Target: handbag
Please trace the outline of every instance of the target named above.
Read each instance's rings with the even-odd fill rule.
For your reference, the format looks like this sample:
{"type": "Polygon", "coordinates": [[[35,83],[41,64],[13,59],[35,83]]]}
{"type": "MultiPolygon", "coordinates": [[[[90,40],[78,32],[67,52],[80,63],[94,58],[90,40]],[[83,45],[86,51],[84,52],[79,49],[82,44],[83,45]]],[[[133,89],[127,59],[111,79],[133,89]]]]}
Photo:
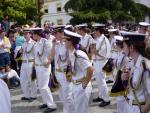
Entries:
{"type": "Polygon", "coordinates": [[[71,69],[72,71],[71,67],[72,69],[70,62],[67,66],[66,73],[66,78],[68,82],[71,82],[72,76],[71,69]]]}
{"type": "Polygon", "coordinates": [[[126,93],[126,89],[123,84],[123,81],[121,79],[122,72],[120,69],[117,73],[116,78],[116,80],[112,87],[111,92],[110,90],[110,95],[111,97],[124,96],[126,93]]]}
{"type": "Polygon", "coordinates": [[[56,75],[51,74],[50,76],[49,83],[48,85],[52,92],[57,91],[59,87],[59,84],[55,76],[56,75]]]}
{"type": "Polygon", "coordinates": [[[36,78],[36,71],[34,65],[32,68],[31,80],[34,81],[36,78]]]}
{"type": "MultiPolygon", "coordinates": [[[[123,72],[127,72],[129,71],[124,69],[123,71],[119,68],[117,72],[115,83],[113,85],[110,92],[110,96],[113,97],[121,96],[125,96],[127,91],[128,81],[123,81],[121,78],[123,72]]],[[[122,59],[121,64],[120,62],[120,67],[122,65],[125,57],[125,55],[122,59]]]]}
{"type": "Polygon", "coordinates": [[[109,58],[107,62],[102,69],[103,71],[107,73],[111,73],[112,72],[114,67],[113,60],[111,57],[110,60],[109,58]]]}

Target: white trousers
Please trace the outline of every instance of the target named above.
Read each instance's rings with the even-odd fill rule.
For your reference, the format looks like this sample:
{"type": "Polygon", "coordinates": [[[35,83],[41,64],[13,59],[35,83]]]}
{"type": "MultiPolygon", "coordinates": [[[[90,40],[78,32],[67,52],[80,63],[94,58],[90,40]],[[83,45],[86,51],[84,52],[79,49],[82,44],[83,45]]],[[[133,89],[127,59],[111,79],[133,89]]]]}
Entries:
{"type": "MultiPolygon", "coordinates": [[[[129,103],[126,104],[126,110],[127,108],[126,113],[141,113],[139,108],[138,105],[133,105],[129,103]]],[[[148,112],[149,113],[150,113],[150,111],[148,112]]]]}
{"type": "Polygon", "coordinates": [[[45,104],[50,108],[56,108],[56,105],[53,99],[53,97],[49,87],[48,86],[50,77],[50,73],[51,71],[50,67],[48,68],[43,67],[45,66],[37,66],[35,67],[36,69],[37,81],[38,87],[40,91],[42,98],[42,99],[44,103],[45,104]]]}
{"type": "Polygon", "coordinates": [[[74,113],[73,99],[72,96],[72,84],[68,82],[67,83],[66,77],[64,73],[56,72],[55,74],[56,78],[60,85],[59,88],[59,95],[60,99],[63,103],[63,113],[74,113]]]}
{"type": "Polygon", "coordinates": [[[73,113],[89,113],[88,107],[89,105],[89,99],[92,91],[92,87],[90,82],[87,87],[85,88],[87,89],[83,89],[82,84],[78,85],[74,85],[73,83],[73,95],[74,109],[75,112],[73,113]]]}
{"type": "Polygon", "coordinates": [[[24,96],[24,97],[28,98],[32,97],[33,98],[37,97],[37,89],[36,80],[32,81],[31,78],[32,71],[33,63],[29,62],[30,63],[22,63],[20,74],[20,78],[21,88],[23,92],[24,96]]]}
{"type": "Polygon", "coordinates": [[[11,104],[10,93],[8,88],[6,84],[5,85],[5,81],[4,83],[0,78],[0,113],[11,113],[11,104]]]}
{"type": "Polygon", "coordinates": [[[103,99],[105,101],[109,101],[110,100],[109,97],[108,93],[108,89],[105,78],[106,78],[106,76],[104,72],[102,72],[102,68],[104,64],[99,61],[93,61],[93,65],[95,70],[94,72],[94,76],[95,76],[99,91],[99,97],[103,99]]]}
{"type": "MultiPolygon", "coordinates": [[[[125,112],[123,113],[141,113],[139,108],[138,105],[133,105],[129,102],[130,103],[126,102],[125,108],[125,112]]],[[[148,112],[149,113],[150,113],[150,111],[148,112]]],[[[142,105],[142,107],[143,107],[143,106],[142,105]]]]}
{"type": "Polygon", "coordinates": [[[126,101],[124,97],[123,96],[119,96],[116,98],[117,102],[117,113],[126,113],[126,111],[125,107],[127,102],[126,101]]]}

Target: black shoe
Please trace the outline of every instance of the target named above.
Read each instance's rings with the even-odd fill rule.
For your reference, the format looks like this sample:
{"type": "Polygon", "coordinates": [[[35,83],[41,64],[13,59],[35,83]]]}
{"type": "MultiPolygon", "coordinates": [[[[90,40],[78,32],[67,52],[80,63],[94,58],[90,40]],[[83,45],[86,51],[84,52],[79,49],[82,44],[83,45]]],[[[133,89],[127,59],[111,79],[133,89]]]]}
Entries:
{"type": "Polygon", "coordinates": [[[113,83],[113,81],[111,80],[106,81],[107,84],[113,83]]]}
{"type": "Polygon", "coordinates": [[[38,98],[33,97],[29,98],[34,101],[35,100],[38,98]]]}
{"type": "Polygon", "coordinates": [[[49,107],[45,104],[44,104],[40,106],[39,105],[39,109],[43,109],[49,107]]]}
{"type": "Polygon", "coordinates": [[[31,97],[29,101],[30,102],[32,102],[38,98],[35,98],[31,97]]]}
{"type": "Polygon", "coordinates": [[[100,102],[105,101],[101,98],[97,97],[98,98],[93,99],[93,102],[100,102]]]}
{"type": "Polygon", "coordinates": [[[31,98],[22,97],[21,100],[25,100],[29,101],[30,99],[31,98]]]}
{"type": "Polygon", "coordinates": [[[110,105],[110,101],[106,102],[107,101],[104,101],[100,103],[99,106],[100,107],[104,107],[108,105],[110,105]]]}
{"type": "Polygon", "coordinates": [[[44,111],[44,113],[48,113],[58,110],[55,108],[48,108],[44,111]]]}

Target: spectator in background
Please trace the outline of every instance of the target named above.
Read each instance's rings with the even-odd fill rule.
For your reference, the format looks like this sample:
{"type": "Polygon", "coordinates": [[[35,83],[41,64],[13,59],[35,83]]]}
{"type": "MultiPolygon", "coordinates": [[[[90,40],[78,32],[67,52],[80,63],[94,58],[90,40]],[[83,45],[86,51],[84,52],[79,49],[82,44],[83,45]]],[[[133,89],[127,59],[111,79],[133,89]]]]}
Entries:
{"type": "Polygon", "coordinates": [[[15,42],[15,35],[14,37],[15,31],[11,29],[10,29],[8,33],[9,40],[11,45],[10,54],[10,61],[11,61],[10,65],[12,68],[13,69],[17,71],[16,60],[15,62],[14,55],[16,53],[14,53],[16,45],[15,42]]]}
{"type": "Polygon", "coordinates": [[[20,85],[20,79],[16,71],[10,68],[11,67],[7,65],[6,68],[7,77],[9,84],[9,88],[13,88],[13,89],[18,86],[20,85]]]}
{"type": "Polygon", "coordinates": [[[11,45],[11,49],[14,50],[15,48],[15,36],[14,35],[15,31],[11,29],[10,29],[8,33],[8,37],[11,45]]]}
{"type": "Polygon", "coordinates": [[[44,26],[44,30],[47,30],[45,31],[49,30],[49,26],[50,27],[48,23],[45,23],[44,26]]]}
{"type": "Polygon", "coordinates": [[[15,55],[16,57],[19,50],[20,50],[22,46],[25,41],[25,39],[23,35],[23,31],[21,30],[17,33],[19,33],[17,37],[16,35],[15,44],[16,46],[15,51],[15,55]]]}
{"type": "Polygon", "coordinates": [[[16,62],[17,66],[17,71],[20,76],[19,72],[20,73],[21,66],[22,62],[21,59],[22,61],[21,56],[21,52],[20,51],[24,42],[25,42],[25,39],[23,35],[23,31],[21,30],[19,30],[18,35],[17,37],[16,35],[15,44],[16,46],[14,51],[15,55],[14,56],[17,63],[16,62]]]}
{"type": "Polygon", "coordinates": [[[9,64],[10,60],[10,51],[11,45],[9,40],[6,36],[6,35],[5,31],[1,30],[0,31],[0,56],[3,60],[5,65],[9,64]]]}
{"type": "Polygon", "coordinates": [[[19,34],[22,29],[22,26],[17,24],[14,26],[15,33],[15,37],[19,36],[21,34],[19,34]]]}
{"type": "Polygon", "coordinates": [[[10,29],[15,30],[16,24],[14,24],[10,26],[10,29]]]}
{"type": "Polygon", "coordinates": [[[32,21],[29,23],[30,28],[34,28],[38,26],[37,25],[36,22],[32,21]]]}
{"type": "Polygon", "coordinates": [[[6,33],[8,33],[10,25],[9,19],[8,15],[4,15],[4,17],[1,23],[3,28],[6,33]]]}
{"type": "Polygon", "coordinates": [[[5,71],[5,63],[2,57],[1,56],[0,54],[0,79],[3,79],[8,76],[4,75],[5,71]]]}

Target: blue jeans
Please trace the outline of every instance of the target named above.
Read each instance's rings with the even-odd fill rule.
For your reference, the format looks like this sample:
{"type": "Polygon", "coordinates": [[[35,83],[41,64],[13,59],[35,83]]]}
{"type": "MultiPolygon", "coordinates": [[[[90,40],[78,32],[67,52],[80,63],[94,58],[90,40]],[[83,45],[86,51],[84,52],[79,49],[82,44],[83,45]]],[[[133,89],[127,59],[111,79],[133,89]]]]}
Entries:
{"type": "Polygon", "coordinates": [[[10,85],[10,86],[15,87],[19,86],[20,84],[20,82],[18,78],[14,77],[13,77],[9,79],[10,85]]]}
{"type": "Polygon", "coordinates": [[[1,65],[5,66],[9,64],[10,62],[10,55],[7,51],[6,53],[0,53],[0,55],[1,65]]]}

